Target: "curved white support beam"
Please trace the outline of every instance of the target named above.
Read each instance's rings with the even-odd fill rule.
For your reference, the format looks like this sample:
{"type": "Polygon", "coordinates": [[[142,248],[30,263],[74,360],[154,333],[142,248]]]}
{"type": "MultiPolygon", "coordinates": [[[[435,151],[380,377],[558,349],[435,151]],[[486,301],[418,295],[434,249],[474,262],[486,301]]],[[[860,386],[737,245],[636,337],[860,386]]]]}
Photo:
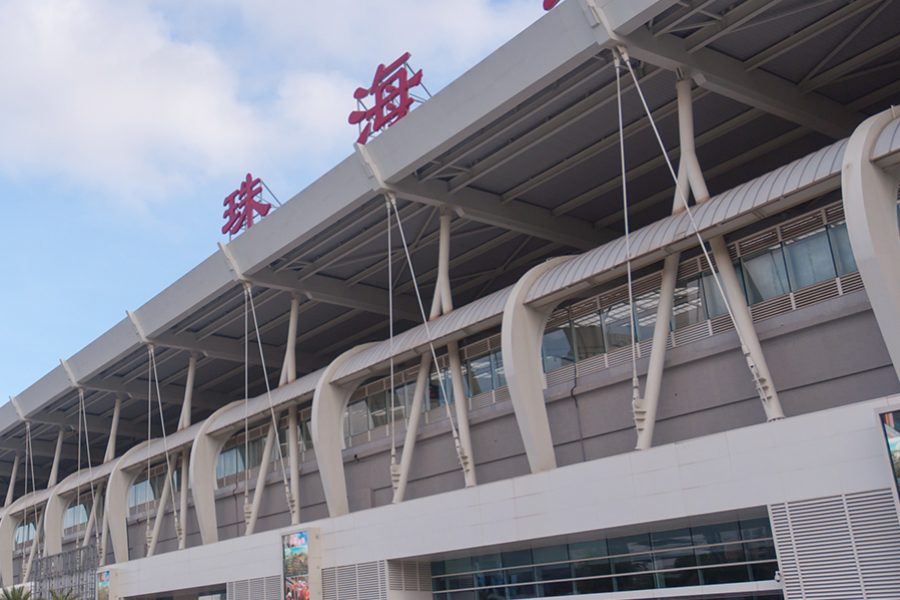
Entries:
{"type": "Polygon", "coordinates": [[[543,392],[546,386],[541,356],[541,347],[545,324],[555,305],[536,308],[529,306],[524,302],[533,283],[547,270],[571,258],[557,257],[530,269],[514,286],[504,308],[501,335],[502,357],[510,394],[520,432],[522,436],[531,471],[535,473],[556,468],[556,460],[543,392]]]}
{"type": "Polygon", "coordinates": [[[115,562],[125,562],[129,560],[127,528],[128,508],[127,498],[129,489],[137,477],[137,473],[130,473],[124,470],[127,459],[140,452],[148,445],[148,441],[143,441],[126,452],[118,459],[109,476],[105,499],[105,514],[109,536],[112,542],[115,562]]]}
{"type": "Polygon", "coordinates": [[[43,556],[51,556],[62,552],[63,523],[65,511],[69,504],[69,500],[57,492],[64,488],[64,484],[71,479],[77,478],[80,473],[76,472],[65,479],[58,485],[53,488],[47,501],[44,514],[44,541],[43,556]]]}
{"type": "Polygon", "coordinates": [[[862,123],[850,137],[845,150],[842,169],[843,204],[851,247],[863,282],[896,373],[900,377],[900,285],[900,232],[898,224],[896,203],[900,173],[886,171],[871,162],[872,152],[879,135],[888,124],[898,116],[893,108],[871,117],[862,123]]]}
{"type": "Polygon", "coordinates": [[[17,514],[22,507],[28,505],[33,494],[29,494],[20,498],[7,507],[0,518],[0,582],[5,588],[14,585],[14,564],[13,559],[15,548],[15,533],[23,518],[17,514]]]}
{"type": "Polygon", "coordinates": [[[215,436],[209,433],[218,416],[234,407],[242,404],[245,400],[237,400],[220,408],[204,421],[197,433],[191,449],[189,471],[191,492],[194,502],[195,513],[198,523],[202,544],[214,543],[218,541],[218,529],[215,502],[216,476],[215,472],[218,455],[227,440],[227,436],[215,436]]]}
{"type": "Polygon", "coordinates": [[[349,513],[349,505],[342,453],[343,439],[343,419],[350,397],[358,386],[359,381],[339,385],[332,382],[335,373],[341,365],[354,355],[374,344],[364,344],[355,347],[340,355],[327,367],[319,380],[314,393],[310,426],[329,516],[333,517],[349,513]]]}

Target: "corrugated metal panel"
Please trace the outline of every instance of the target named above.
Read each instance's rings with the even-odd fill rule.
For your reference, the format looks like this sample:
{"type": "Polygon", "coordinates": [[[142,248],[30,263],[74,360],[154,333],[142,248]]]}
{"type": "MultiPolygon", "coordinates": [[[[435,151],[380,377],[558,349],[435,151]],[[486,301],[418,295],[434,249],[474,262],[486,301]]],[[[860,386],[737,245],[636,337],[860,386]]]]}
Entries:
{"type": "Polygon", "coordinates": [[[877,159],[882,158],[889,154],[897,152],[900,148],[900,119],[895,119],[884,128],[877,141],[873,150],[872,158],[877,159]]]}
{"type": "Polygon", "coordinates": [[[262,578],[258,578],[247,580],[228,582],[226,585],[226,596],[227,600],[279,600],[283,597],[282,582],[282,578],[276,575],[262,578]]]}
{"type": "Polygon", "coordinates": [[[384,561],[373,562],[326,568],[322,570],[322,577],[323,589],[322,594],[323,600],[387,600],[388,578],[388,572],[384,561]]]}
{"type": "Polygon", "coordinates": [[[777,504],[769,507],[786,600],[833,600],[862,599],[895,600],[900,597],[900,523],[891,490],[876,491],[777,504]]]}
{"type": "MultiPolygon", "coordinates": [[[[429,322],[428,327],[430,338],[427,334],[425,325],[419,325],[394,337],[393,346],[395,357],[410,352],[419,352],[425,349],[430,341],[435,342],[490,319],[499,319],[512,288],[506,288],[475,301],[446,315],[429,322]]],[[[335,374],[335,380],[350,378],[365,371],[377,368],[381,364],[389,360],[392,346],[389,340],[375,344],[347,360],[335,374]]]]}
{"type": "MultiPolygon", "coordinates": [[[[847,140],[842,140],[755,179],[714,197],[708,202],[693,209],[694,218],[701,232],[706,232],[736,218],[750,213],[765,205],[798,193],[815,185],[826,184],[833,179],[833,187],[838,187],[842,160],[847,140]]],[[[526,298],[526,302],[535,302],[569,287],[586,282],[599,275],[623,266],[625,261],[624,238],[619,238],[553,268],[542,275],[533,285],[526,298]]],[[[648,258],[656,252],[661,256],[665,247],[681,242],[694,235],[688,215],[683,213],[662,219],[634,233],[631,244],[633,259],[648,258]]],[[[875,156],[882,156],[900,150],[900,120],[894,120],[881,136],[875,156]]]]}

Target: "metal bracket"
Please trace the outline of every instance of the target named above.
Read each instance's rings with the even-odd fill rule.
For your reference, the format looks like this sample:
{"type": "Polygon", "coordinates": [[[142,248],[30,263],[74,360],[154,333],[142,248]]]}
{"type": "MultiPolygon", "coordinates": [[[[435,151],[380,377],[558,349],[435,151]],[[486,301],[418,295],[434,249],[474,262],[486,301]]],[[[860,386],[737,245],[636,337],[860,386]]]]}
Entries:
{"type": "Polygon", "coordinates": [[[126,313],[134,328],[139,338],[143,344],[152,345],[152,343],[146,335],[144,330],[139,321],[135,313],[131,311],[126,310],[126,313]]]}
{"type": "Polygon", "coordinates": [[[222,242],[218,242],[218,246],[228,265],[229,269],[233,274],[235,280],[239,281],[248,282],[247,278],[245,277],[229,247],[222,242]]]}
{"type": "Polygon", "coordinates": [[[74,388],[79,389],[82,387],[75,375],[69,363],[64,359],[60,359],[59,361],[67,376],[71,384],[74,388]]]}
{"type": "Polygon", "coordinates": [[[10,395],[9,398],[10,402],[13,406],[20,420],[25,422],[29,422],[29,420],[24,414],[21,408],[15,395],[10,395]]]}

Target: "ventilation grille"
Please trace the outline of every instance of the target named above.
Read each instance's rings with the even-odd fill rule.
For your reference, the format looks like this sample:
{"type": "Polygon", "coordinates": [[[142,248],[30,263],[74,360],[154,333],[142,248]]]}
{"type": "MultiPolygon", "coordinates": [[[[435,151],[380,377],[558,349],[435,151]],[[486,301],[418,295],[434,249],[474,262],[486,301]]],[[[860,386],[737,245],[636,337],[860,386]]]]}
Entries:
{"type": "Polygon", "coordinates": [[[772,505],[770,511],[786,600],[841,600],[850,599],[895,600],[900,598],[900,522],[891,492],[887,490],[772,505]]]}
{"type": "Polygon", "coordinates": [[[326,568],[322,570],[322,600],[387,600],[387,580],[384,560],[337,567],[326,568]]]}
{"type": "Polygon", "coordinates": [[[231,582],[227,583],[226,590],[226,596],[227,600],[283,600],[282,578],[279,576],[271,576],[269,577],[231,582]]]}
{"type": "Polygon", "coordinates": [[[389,583],[390,589],[396,591],[432,592],[431,569],[430,563],[413,561],[388,561],[389,583]]]}

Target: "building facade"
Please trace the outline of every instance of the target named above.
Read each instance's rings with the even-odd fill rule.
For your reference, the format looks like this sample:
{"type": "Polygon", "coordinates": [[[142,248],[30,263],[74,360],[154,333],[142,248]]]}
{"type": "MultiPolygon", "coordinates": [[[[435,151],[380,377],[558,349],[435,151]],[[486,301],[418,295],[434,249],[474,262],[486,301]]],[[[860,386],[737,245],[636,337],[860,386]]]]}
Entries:
{"type": "Polygon", "coordinates": [[[0,408],[0,473],[8,487],[0,524],[1,584],[75,590],[82,597],[153,599],[287,598],[355,599],[662,598],[807,599],[900,598],[900,436],[891,415],[900,410],[899,114],[890,106],[900,98],[900,5],[892,2],[677,2],[673,0],[567,0],[258,223],[0,408]]]}

